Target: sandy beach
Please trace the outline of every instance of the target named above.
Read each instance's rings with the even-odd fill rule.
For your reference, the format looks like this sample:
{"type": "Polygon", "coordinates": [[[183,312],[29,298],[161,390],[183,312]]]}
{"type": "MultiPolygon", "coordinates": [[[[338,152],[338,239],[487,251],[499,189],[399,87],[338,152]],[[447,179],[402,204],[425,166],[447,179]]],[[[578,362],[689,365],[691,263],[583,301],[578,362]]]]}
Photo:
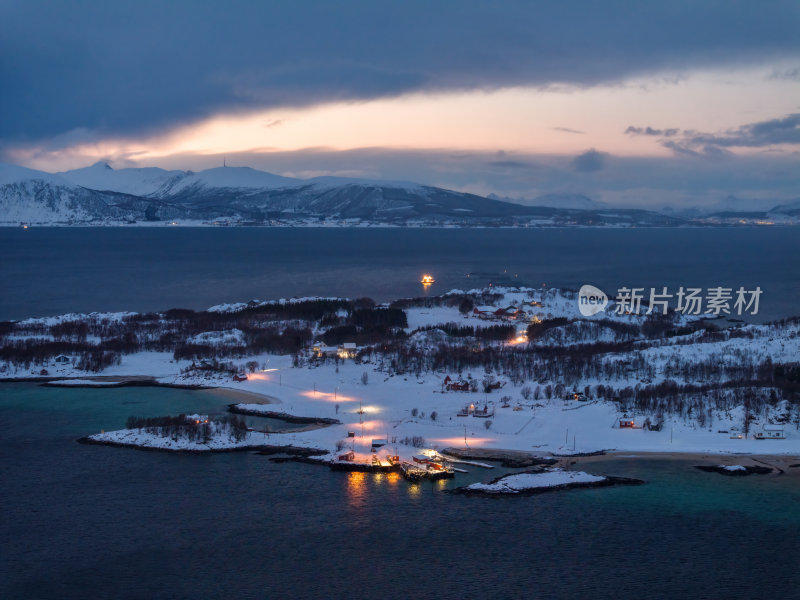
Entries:
{"type": "Polygon", "coordinates": [[[212,388],[215,393],[230,399],[234,403],[261,404],[277,404],[281,401],[272,396],[255,392],[237,389],[221,387],[212,388]]]}

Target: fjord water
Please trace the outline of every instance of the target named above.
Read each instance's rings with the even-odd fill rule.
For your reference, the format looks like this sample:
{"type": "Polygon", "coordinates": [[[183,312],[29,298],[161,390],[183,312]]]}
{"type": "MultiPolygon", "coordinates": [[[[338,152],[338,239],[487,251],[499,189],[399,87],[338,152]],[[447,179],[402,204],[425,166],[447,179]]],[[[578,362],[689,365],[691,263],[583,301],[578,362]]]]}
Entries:
{"type": "Polygon", "coordinates": [[[676,290],[680,286],[708,288],[720,286],[764,290],[757,322],[800,314],[800,234],[792,227],[591,229],[587,228],[521,229],[307,228],[0,228],[0,320],[76,312],[107,311],[152,311],[178,307],[202,309],[219,303],[309,295],[371,297],[378,301],[421,295],[420,275],[431,272],[437,280],[427,293],[442,293],[454,288],[465,289],[506,282],[577,288],[587,282],[613,294],[622,286],[676,290]]]}
{"type": "Polygon", "coordinates": [[[684,461],[614,460],[591,464],[590,472],[633,476],[649,480],[645,486],[573,491],[522,498],[488,499],[449,495],[443,489],[499,474],[477,469],[448,483],[411,486],[404,481],[378,475],[337,473],[309,464],[277,464],[250,452],[197,456],[79,445],[74,438],[104,428],[121,427],[125,416],[222,410],[228,399],[213,392],[151,388],[99,389],[44,388],[30,384],[0,385],[0,467],[3,481],[0,529],[0,598],[408,598],[668,598],[796,598],[800,583],[800,490],[795,476],[728,478],[696,471],[684,461]]]}
{"type": "MultiPolygon", "coordinates": [[[[797,597],[800,586],[800,490],[797,476],[730,478],[695,471],[687,461],[615,460],[592,464],[587,471],[645,478],[648,485],[547,494],[528,498],[486,499],[449,495],[438,485],[411,486],[388,477],[335,473],[308,464],[278,464],[248,452],[203,456],[167,454],[76,444],[79,436],[123,426],[126,416],[222,411],[230,400],[211,391],[152,389],[57,389],[25,384],[1,384],[0,399],[0,598],[176,598],[199,597],[305,598],[427,597],[448,598],[662,598],[797,597]]],[[[176,306],[203,308],[221,302],[309,295],[370,296],[378,300],[421,294],[419,274],[432,271],[437,280],[430,294],[514,278],[525,284],[576,287],[589,282],[609,291],[621,286],[762,286],[762,319],[800,314],[800,238],[794,229],[516,229],[35,229],[0,229],[0,319],[100,310],[160,310],[176,306]]],[[[443,488],[495,477],[498,471],[473,470],[443,488]]]]}

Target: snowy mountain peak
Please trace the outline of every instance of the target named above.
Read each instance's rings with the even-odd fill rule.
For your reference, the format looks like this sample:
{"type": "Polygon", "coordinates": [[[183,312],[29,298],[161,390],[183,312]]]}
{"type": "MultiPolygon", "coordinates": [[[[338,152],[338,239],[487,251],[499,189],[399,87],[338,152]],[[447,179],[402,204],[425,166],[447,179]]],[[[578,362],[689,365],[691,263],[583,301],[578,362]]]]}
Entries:
{"type": "Polygon", "coordinates": [[[193,173],[187,177],[182,187],[194,184],[200,184],[207,187],[257,189],[268,189],[301,185],[304,181],[246,167],[235,167],[225,166],[205,170],[198,173],[193,173]]]}
{"type": "Polygon", "coordinates": [[[353,219],[377,223],[488,223],[500,225],[534,221],[549,224],[564,222],[595,224],[599,222],[671,225],[681,224],[681,220],[641,211],[634,215],[618,214],[598,216],[595,212],[600,204],[580,195],[557,195],[541,196],[528,205],[490,199],[472,194],[405,182],[374,181],[336,177],[301,179],[283,176],[246,167],[221,166],[196,173],[182,170],[168,171],[157,167],[113,169],[103,161],[90,166],[53,175],[12,165],[0,165],[0,223],[15,224],[22,222],[40,223],[139,222],[155,223],[175,220],[212,222],[222,219],[235,222],[262,223],[353,219]],[[582,215],[572,207],[595,210],[582,215]]]}
{"type": "Polygon", "coordinates": [[[67,185],[67,182],[56,175],[7,163],[0,163],[0,185],[6,185],[35,180],[44,181],[56,185],[67,185]]]}
{"type": "Polygon", "coordinates": [[[185,173],[181,171],[167,171],[156,167],[144,168],[131,168],[115,170],[105,162],[101,161],[87,167],[68,171],[58,174],[72,184],[88,189],[103,191],[109,191],[140,196],[149,196],[176,178],[185,177],[185,173]]]}

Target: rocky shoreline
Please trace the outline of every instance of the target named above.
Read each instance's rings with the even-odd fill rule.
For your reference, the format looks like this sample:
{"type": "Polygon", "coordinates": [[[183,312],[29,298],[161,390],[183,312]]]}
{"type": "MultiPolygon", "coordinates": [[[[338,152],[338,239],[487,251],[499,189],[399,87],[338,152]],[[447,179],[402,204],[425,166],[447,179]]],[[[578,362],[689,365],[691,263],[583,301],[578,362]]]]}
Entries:
{"type": "Polygon", "coordinates": [[[742,466],[738,465],[734,466],[712,465],[698,465],[694,467],[701,471],[721,474],[721,475],[737,477],[747,476],[755,474],[763,475],[772,473],[775,470],[769,467],[754,465],[742,466]]]}
{"type": "Polygon", "coordinates": [[[34,383],[43,387],[62,388],[95,388],[100,389],[130,387],[157,387],[196,390],[220,389],[216,386],[193,384],[184,384],[160,382],[156,377],[143,375],[125,375],[121,376],[60,377],[45,376],[35,377],[17,377],[0,379],[0,383],[34,383]],[[86,380],[88,383],[58,384],[59,381],[86,380]]]}
{"type": "Polygon", "coordinates": [[[480,448],[469,449],[449,447],[442,450],[442,454],[454,457],[463,460],[480,460],[496,462],[500,462],[503,467],[512,468],[523,468],[539,466],[548,466],[556,464],[559,461],[555,458],[545,457],[540,457],[524,451],[480,448]]]}
{"type": "Polygon", "coordinates": [[[192,454],[202,454],[236,452],[253,452],[266,455],[279,454],[285,454],[291,456],[303,457],[318,456],[328,454],[325,450],[287,445],[276,445],[264,444],[223,448],[210,448],[206,450],[155,447],[138,444],[131,444],[112,441],[94,439],[90,436],[84,436],[77,439],[78,444],[97,445],[157,452],[192,454]]]}
{"type": "Polygon", "coordinates": [[[239,408],[238,404],[228,404],[228,412],[247,416],[264,417],[282,420],[289,423],[302,424],[312,424],[322,426],[341,424],[341,421],[332,418],[314,417],[303,417],[283,412],[271,411],[258,411],[239,408]]]}

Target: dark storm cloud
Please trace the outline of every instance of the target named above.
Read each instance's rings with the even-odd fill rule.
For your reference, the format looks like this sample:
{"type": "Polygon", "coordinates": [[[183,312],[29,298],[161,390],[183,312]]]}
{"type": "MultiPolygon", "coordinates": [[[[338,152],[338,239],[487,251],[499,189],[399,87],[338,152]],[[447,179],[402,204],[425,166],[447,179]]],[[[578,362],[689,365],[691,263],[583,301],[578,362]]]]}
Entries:
{"type": "Polygon", "coordinates": [[[796,55],[800,48],[800,4],[732,2],[652,3],[609,2],[551,3],[422,2],[324,1],[293,2],[101,1],[5,0],[0,7],[0,141],[46,138],[78,130],[128,134],[149,133],[222,111],[379,97],[426,90],[489,89],[507,85],[594,84],[660,70],[749,62],[796,55]]]}
{"type": "Polygon", "coordinates": [[[679,134],[679,129],[675,128],[661,129],[655,129],[648,126],[643,128],[641,127],[629,126],[625,131],[626,134],[633,135],[643,135],[650,136],[671,137],[679,134]]]}
{"type": "Polygon", "coordinates": [[[689,131],[683,132],[681,140],[670,140],[662,141],[662,145],[678,153],[697,156],[703,155],[712,156],[728,155],[726,148],[751,148],[766,147],[778,145],[800,145],[800,112],[779,118],[748,124],[722,133],[714,134],[689,131]]]}
{"type": "Polygon", "coordinates": [[[784,80],[800,82],[800,67],[795,67],[779,70],[773,71],[768,78],[774,80],[784,80]]]}
{"type": "Polygon", "coordinates": [[[695,149],[685,142],[678,142],[670,140],[662,141],[662,146],[671,150],[677,154],[694,157],[703,157],[718,158],[732,156],[731,152],[717,146],[709,145],[697,146],[695,149]]]}
{"type": "Polygon", "coordinates": [[[692,144],[707,144],[726,147],[760,147],[781,144],[800,144],[800,113],[795,113],[782,118],[778,118],[746,125],[722,135],[712,136],[703,134],[690,137],[688,141],[692,144]]]}
{"type": "Polygon", "coordinates": [[[575,171],[588,173],[598,171],[604,168],[607,155],[594,149],[591,149],[573,158],[572,165],[575,171]]]}
{"type": "Polygon", "coordinates": [[[566,127],[554,127],[551,129],[558,131],[575,134],[585,134],[585,132],[583,131],[573,129],[566,127]]]}
{"type": "Polygon", "coordinates": [[[486,163],[489,166],[505,168],[513,168],[517,169],[522,168],[531,168],[529,164],[524,162],[512,160],[503,160],[499,161],[490,161],[486,163]]]}
{"type": "Polygon", "coordinates": [[[682,154],[682,155],[698,157],[702,155],[702,153],[698,151],[692,149],[688,147],[681,143],[676,142],[671,140],[666,141],[662,142],[662,146],[671,150],[677,154],[682,154]]]}

